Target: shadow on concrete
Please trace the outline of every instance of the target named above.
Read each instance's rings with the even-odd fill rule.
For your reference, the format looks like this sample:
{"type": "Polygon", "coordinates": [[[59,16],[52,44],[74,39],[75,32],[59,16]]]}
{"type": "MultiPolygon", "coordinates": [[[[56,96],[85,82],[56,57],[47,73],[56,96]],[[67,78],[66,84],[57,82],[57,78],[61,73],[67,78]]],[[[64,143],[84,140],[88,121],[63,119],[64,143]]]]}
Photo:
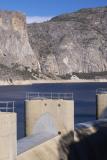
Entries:
{"type": "Polygon", "coordinates": [[[78,141],[76,142],[75,143],[73,139],[75,133],[71,132],[64,136],[62,136],[59,142],[59,160],[107,160],[107,126],[100,126],[96,132],[88,135],[88,134],[81,136],[82,134],[82,130],[80,135],[78,135],[78,141]]]}
{"type": "Polygon", "coordinates": [[[107,105],[103,112],[100,116],[99,118],[107,118],[107,105]]]}

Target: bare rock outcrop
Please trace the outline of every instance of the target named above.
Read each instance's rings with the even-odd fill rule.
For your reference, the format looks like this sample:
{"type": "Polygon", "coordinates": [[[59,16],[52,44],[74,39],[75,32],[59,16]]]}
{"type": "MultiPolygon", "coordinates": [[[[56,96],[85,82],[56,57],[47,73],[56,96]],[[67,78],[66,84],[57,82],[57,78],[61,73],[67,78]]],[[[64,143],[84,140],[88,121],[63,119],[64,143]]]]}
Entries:
{"type": "Polygon", "coordinates": [[[35,69],[39,69],[39,63],[37,59],[36,52],[35,55],[29,43],[26,26],[26,20],[25,16],[20,13],[16,12],[6,11],[0,11],[0,65],[6,66],[9,68],[14,68],[14,66],[18,68],[19,70],[23,70],[25,66],[26,67],[35,69]]]}
{"type": "Polygon", "coordinates": [[[74,73],[78,78],[84,77],[84,75],[90,79],[93,77],[96,78],[95,74],[100,78],[103,72],[103,79],[106,75],[107,78],[107,15],[107,7],[101,7],[103,8],[83,9],[76,12],[60,15],[53,18],[50,21],[38,24],[36,23],[26,25],[26,17],[22,14],[18,12],[8,11],[0,11],[0,73],[1,71],[0,79],[5,80],[14,80],[43,79],[56,79],[65,78],[70,79],[74,73]],[[91,74],[94,73],[94,76],[91,74]]]}
{"type": "Polygon", "coordinates": [[[87,73],[94,72],[98,72],[107,71],[107,7],[101,7],[103,8],[83,9],[74,13],[71,13],[58,16],[51,19],[50,21],[38,24],[37,23],[29,24],[28,27],[28,31],[29,39],[31,46],[33,50],[37,55],[38,52],[38,58],[40,63],[41,69],[41,71],[45,74],[61,75],[72,74],[72,72],[76,72],[78,73],[83,72],[87,73]]]}

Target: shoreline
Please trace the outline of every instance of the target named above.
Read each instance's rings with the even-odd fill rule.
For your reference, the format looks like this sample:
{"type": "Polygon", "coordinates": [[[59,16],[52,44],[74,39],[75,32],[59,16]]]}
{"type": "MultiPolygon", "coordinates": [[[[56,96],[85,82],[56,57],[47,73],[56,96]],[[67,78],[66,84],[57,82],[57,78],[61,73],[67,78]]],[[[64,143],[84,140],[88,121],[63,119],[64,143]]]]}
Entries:
{"type": "Polygon", "coordinates": [[[4,86],[19,85],[26,85],[39,84],[46,83],[44,84],[51,83],[90,83],[88,82],[93,83],[95,83],[100,82],[98,83],[103,82],[107,82],[107,79],[103,79],[89,80],[80,80],[82,79],[77,80],[73,79],[74,80],[21,80],[13,81],[12,83],[8,81],[0,81],[0,86],[4,86]]]}

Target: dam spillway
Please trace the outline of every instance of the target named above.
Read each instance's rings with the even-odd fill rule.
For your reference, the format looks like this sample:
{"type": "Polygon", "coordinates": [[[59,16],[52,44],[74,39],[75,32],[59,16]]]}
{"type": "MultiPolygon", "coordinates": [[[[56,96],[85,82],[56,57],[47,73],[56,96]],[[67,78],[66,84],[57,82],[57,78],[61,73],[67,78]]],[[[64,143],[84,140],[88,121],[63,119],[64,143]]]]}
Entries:
{"type": "MultiPolygon", "coordinates": [[[[48,147],[51,145],[48,144],[52,143],[53,149],[51,148],[53,152],[54,149],[56,153],[57,151],[56,159],[58,159],[58,150],[57,152],[58,143],[60,136],[62,136],[67,133],[74,130],[74,105],[73,94],[71,93],[38,93],[28,92],[26,98],[25,102],[26,118],[26,137],[20,140],[18,140],[18,154],[19,159],[23,157],[24,154],[28,154],[34,149],[38,150],[38,152],[42,152],[41,149],[45,147],[42,146],[46,145],[48,147]]],[[[51,157],[54,157],[51,159],[55,158],[55,155],[51,157]]],[[[43,158],[47,159],[47,156],[43,158]]],[[[39,156],[40,158],[40,153],[39,156]]]]}
{"type": "MultiPolygon", "coordinates": [[[[59,154],[59,150],[58,149],[61,137],[68,134],[72,129],[75,132],[78,131],[82,134],[86,135],[88,132],[88,134],[92,134],[96,132],[97,131],[96,126],[99,128],[101,123],[102,127],[103,125],[107,126],[107,121],[105,120],[96,121],[96,122],[80,124],[75,126],[75,131],[74,128],[74,123],[71,127],[70,123],[72,122],[68,123],[66,118],[61,118],[62,115],[66,117],[67,112],[68,116],[73,123],[74,119],[74,108],[73,110],[74,100],[70,100],[65,95],[66,99],[60,98],[56,99],[56,96],[52,99],[48,97],[42,96],[41,98],[40,94],[38,97],[32,97],[32,96],[26,99],[25,104],[25,108],[29,107],[27,111],[26,109],[26,118],[28,121],[26,124],[26,133],[27,137],[21,138],[23,139],[18,140],[17,151],[18,155],[17,156],[17,160],[32,160],[35,158],[38,160],[42,159],[46,159],[47,160],[51,158],[51,160],[58,159],[59,154]],[[56,123],[57,117],[58,115],[60,123],[56,123]],[[51,114],[50,108],[54,108],[54,112],[53,110],[51,114]],[[27,118],[28,116],[34,117],[32,118],[34,119],[27,118]],[[72,116],[68,114],[72,111],[72,116]],[[36,113],[33,116],[32,115],[32,113],[36,113]],[[39,111],[37,111],[37,108],[39,108],[39,111]],[[31,107],[32,105],[31,110],[30,109],[30,105],[31,107]],[[69,106],[70,107],[65,107],[65,106],[69,106]],[[55,115],[52,113],[56,113],[55,115]],[[84,133],[81,132],[82,131],[84,131],[84,133]],[[72,110],[71,108],[72,105],[72,110]]],[[[75,139],[75,135],[74,136],[74,141],[75,139]]],[[[51,96],[52,98],[52,93],[51,96]]]]}
{"type": "MultiPolygon", "coordinates": [[[[0,151],[1,154],[0,155],[1,156],[3,160],[16,160],[14,159],[21,160],[34,160],[35,158],[38,160],[42,160],[40,159],[46,160],[52,159],[51,160],[59,159],[59,151],[58,147],[60,147],[60,143],[61,139],[62,136],[58,135],[59,136],[48,137],[50,139],[45,139],[45,142],[42,138],[42,140],[40,143],[38,136],[36,135],[31,136],[33,137],[32,142],[30,137],[27,137],[18,141],[18,152],[20,148],[21,152],[18,153],[18,155],[16,154],[17,149],[16,144],[17,144],[16,139],[16,114],[12,112],[12,113],[1,112],[0,115],[0,132],[1,130],[0,139],[1,137],[0,146],[2,147],[0,151]],[[21,143],[27,147],[29,147],[25,149],[27,150],[23,150],[23,148],[21,148],[21,143]],[[30,148],[28,143],[31,143],[30,148]],[[35,144],[34,139],[37,140],[35,144]],[[4,122],[6,122],[6,125],[4,125],[4,122]],[[5,127],[8,125],[10,127],[5,127]],[[6,119],[6,120],[4,119],[5,117],[6,119]]],[[[74,132],[75,134],[77,130],[77,133],[81,134],[80,138],[87,135],[90,135],[96,132],[99,128],[103,126],[107,127],[107,122],[106,118],[105,121],[103,118],[103,120],[85,123],[78,124],[75,126],[75,130],[74,132]]],[[[45,136],[43,137],[47,138],[45,136]]],[[[47,137],[47,133],[46,135],[47,137]]],[[[45,135],[45,132],[44,134],[45,135]]]]}

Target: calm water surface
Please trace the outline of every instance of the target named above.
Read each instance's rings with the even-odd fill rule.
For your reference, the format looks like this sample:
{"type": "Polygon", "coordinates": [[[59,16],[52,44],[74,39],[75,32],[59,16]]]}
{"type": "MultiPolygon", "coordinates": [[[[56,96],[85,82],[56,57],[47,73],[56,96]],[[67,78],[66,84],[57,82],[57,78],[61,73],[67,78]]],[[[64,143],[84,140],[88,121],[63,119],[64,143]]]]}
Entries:
{"type": "Polygon", "coordinates": [[[15,105],[16,107],[15,111],[19,114],[17,114],[18,132],[18,139],[24,136],[25,136],[25,113],[24,102],[26,94],[26,92],[30,91],[35,92],[63,92],[61,93],[68,92],[72,92],[74,93],[75,107],[75,123],[79,122],[83,122],[93,120],[95,120],[96,102],[96,89],[99,88],[107,88],[107,83],[103,83],[99,82],[101,83],[70,83],[66,84],[62,83],[58,84],[36,84],[24,86],[1,86],[0,89],[0,101],[9,100],[15,101],[15,105]]]}

